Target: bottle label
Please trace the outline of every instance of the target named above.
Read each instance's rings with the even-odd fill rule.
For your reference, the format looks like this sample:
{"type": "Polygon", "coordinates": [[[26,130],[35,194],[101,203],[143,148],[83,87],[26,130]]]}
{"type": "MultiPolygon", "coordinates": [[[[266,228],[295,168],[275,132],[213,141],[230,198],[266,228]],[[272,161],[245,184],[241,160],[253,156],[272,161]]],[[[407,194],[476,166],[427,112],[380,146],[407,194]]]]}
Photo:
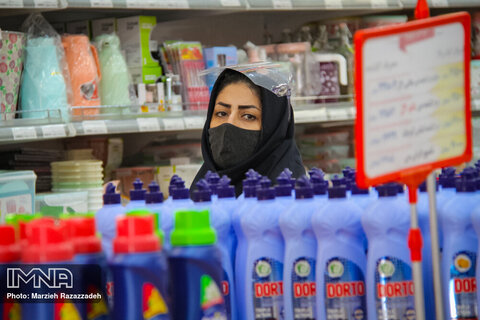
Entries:
{"type": "Polygon", "coordinates": [[[291,275],[292,281],[292,288],[289,289],[292,291],[292,302],[294,317],[294,319],[305,320],[314,319],[316,315],[315,301],[316,297],[315,268],[315,259],[306,257],[301,257],[294,262],[291,275]]]}
{"type": "Polygon", "coordinates": [[[326,319],[346,319],[351,320],[366,319],[365,283],[364,274],[357,264],[347,259],[336,257],[327,261],[324,270],[325,294],[326,319]]]}
{"type": "Polygon", "coordinates": [[[231,302],[230,287],[230,283],[229,278],[226,272],[224,270],[224,275],[222,283],[222,291],[225,302],[226,312],[230,319],[231,311],[231,302]]]}
{"type": "MultiPolygon", "coordinates": [[[[90,320],[95,320],[104,319],[108,318],[108,309],[106,301],[104,296],[102,294],[102,297],[100,301],[96,302],[88,301],[87,304],[87,319],[90,320]]],[[[98,288],[92,285],[91,284],[88,288],[88,293],[91,294],[95,294],[101,292],[98,288]]]]}
{"type": "Polygon", "coordinates": [[[253,284],[252,288],[253,292],[253,302],[255,317],[256,320],[278,320],[283,319],[283,263],[273,259],[267,258],[260,258],[254,262],[253,275],[253,284]]]}
{"type": "Polygon", "coordinates": [[[168,319],[168,308],[163,297],[158,289],[152,284],[147,282],[148,283],[144,283],[142,291],[143,291],[143,320],[155,320],[168,319]]]}
{"type": "Polygon", "coordinates": [[[468,251],[462,251],[454,255],[451,267],[450,268],[450,277],[448,291],[449,301],[450,319],[459,319],[463,320],[470,319],[478,319],[477,295],[476,272],[476,253],[468,251]]]}
{"type": "Polygon", "coordinates": [[[200,291],[201,306],[203,313],[201,320],[225,320],[227,319],[226,315],[224,297],[223,299],[222,293],[214,280],[210,276],[206,275],[202,275],[200,281],[200,285],[201,293],[200,291]]]}
{"type": "Polygon", "coordinates": [[[377,260],[375,271],[375,290],[377,317],[378,320],[392,320],[415,319],[416,317],[414,306],[414,287],[412,279],[412,273],[411,268],[408,264],[401,260],[393,257],[385,257],[377,260]]]}

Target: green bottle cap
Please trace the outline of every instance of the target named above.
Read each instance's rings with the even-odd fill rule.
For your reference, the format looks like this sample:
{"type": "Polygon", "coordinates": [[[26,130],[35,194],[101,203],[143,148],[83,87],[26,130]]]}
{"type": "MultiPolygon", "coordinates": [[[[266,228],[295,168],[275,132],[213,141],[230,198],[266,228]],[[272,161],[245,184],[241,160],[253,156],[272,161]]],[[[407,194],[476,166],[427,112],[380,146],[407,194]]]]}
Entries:
{"type": "Polygon", "coordinates": [[[209,210],[197,211],[191,211],[183,210],[175,212],[175,224],[174,229],[171,234],[171,246],[194,246],[211,245],[216,243],[216,231],[210,226],[209,210]]]}
{"type": "Polygon", "coordinates": [[[19,222],[28,222],[32,220],[37,219],[42,217],[42,214],[38,213],[34,214],[25,214],[13,213],[11,214],[7,214],[5,219],[6,224],[10,225],[17,226],[19,222]]]}
{"type": "Polygon", "coordinates": [[[144,216],[153,215],[155,233],[160,240],[160,243],[163,244],[164,242],[164,233],[160,225],[160,214],[156,212],[151,212],[150,210],[146,209],[132,209],[125,214],[128,216],[144,216]]]}
{"type": "Polygon", "coordinates": [[[59,219],[63,219],[78,218],[94,218],[95,216],[95,214],[90,212],[86,213],[81,213],[75,212],[77,213],[63,213],[59,215],[59,219]]]}

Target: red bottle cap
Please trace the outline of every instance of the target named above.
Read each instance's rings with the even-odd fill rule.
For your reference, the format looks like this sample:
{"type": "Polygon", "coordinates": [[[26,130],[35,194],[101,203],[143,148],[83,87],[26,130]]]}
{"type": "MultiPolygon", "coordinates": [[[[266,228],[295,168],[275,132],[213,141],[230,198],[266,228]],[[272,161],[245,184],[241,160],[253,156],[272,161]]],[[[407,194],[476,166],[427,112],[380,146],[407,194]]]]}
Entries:
{"type": "Polygon", "coordinates": [[[115,253],[131,253],[150,252],[159,251],[161,248],[160,242],[154,231],[154,225],[153,216],[127,216],[117,219],[117,236],[114,240],[113,245],[113,249],[115,253]]]}
{"type": "Polygon", "coordinates": [[[30,222],[26,226],[26,244],[23,248],[22,262],[27,263],[47,263],[64,261],[68,261],[72,259],[74,253],[72,243],[67,239],[68,231],[65,224],[61,221],[57,222],[53,219],[49,218],[42,218],[30,222]]]}
{"type": "Polygon", "coordinates": [[[100,238],[96,235],[95,219],[92,217],[75,217],[64,220],[64,223],[67,225],[69,236],[73,244],[75,254],[79,254],[98,253],[102,251],[101,242],[100,238]]]}
{"type": "Polygon", "coordinates": [[[21,255],[20,244],[16,242],[15,235],[15,230],[14,226],[8,225],[0,225],[0,232],[1,236],[0,239],[0,263],[9,263],[19,261],[21,255]]]}

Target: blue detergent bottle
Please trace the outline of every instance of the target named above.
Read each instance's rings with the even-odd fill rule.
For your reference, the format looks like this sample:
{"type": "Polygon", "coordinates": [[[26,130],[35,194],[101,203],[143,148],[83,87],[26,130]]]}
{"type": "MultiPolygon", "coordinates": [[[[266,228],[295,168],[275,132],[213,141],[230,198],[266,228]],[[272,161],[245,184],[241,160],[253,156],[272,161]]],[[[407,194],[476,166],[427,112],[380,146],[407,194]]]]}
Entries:
{"type": "MultiPolygon", "coordinates": [[[[17,241],[15,227],[11,225],[0,225],[0,234],[2,235],[0,238],[0,276],[3,280],[7,278],[7,268],[9,265],[18,264],[21,256],[21,250],[19,241],[17,241]]],[[[0,315],[2,320],[17,320],[21,319],[21,305],[17,300],[11,299],[4,299],[4,288],[2,288],[2,299],[0,299],[0,315]]]]}
{"type": "Polygon", "coordinates": [[[362,225],[368,239],[369,246],[367,260],[366,288],[367,300],[367,315],[369,320],[390,319],[394,315],[395,319],[415,319],[414,298],[414,289],[410,256],[407,241],[410,224],[410,212],[406,201],[402,202],[397,199],[398,186],[394,184],[388,184],[377,187],[379,198],[363,214],[361,219],[362,225]]]}
{"type": "Polygon", "coordinates": [[[316,242],[311,221],[312,216],[317,209],[316,202],[313,197],[313,186],[307,177],[303,176],[296,180],[295,195],[296,199],[292,205],[280,214],[279,224],[285,243],[283,280],[284,292],[285,319],[315,319],[316,315],[315,302],[316,285],[315,280],[316,242]]]}
{"type": "Polygon", "coordinates": [[[356,203],[362,210],[365,210],[371,203],[377,199],[377,198],[376,194],[372,193],[368,188],[366,189],[360,188],[356,182],[356,175],[355,171],[351,171],[350,175],[351,185],[351,189],[352,201],[356,203]]]}
{"type": "Polygon", "coordinates": [[[175,189],[175,183],[180,177],[177,175],[175,174],[170,178],[168,190],[169,192],[169,196],[168,197],[164,202],[165,205],[169,205],[171,203],[172,199],[172,191],[174,187],[175,189]]]}
{"type": "Polygon", "coordinates": [[[224,300],[221,292],[223,275],[222,264],[222,255],[219,249],[215,246],[216,240],[216,232],[210,225],[209,211],[178,211],[175,217],[175,227],[171,234],[172,249],[169,258],[169,276],[170,282],[169,291],[172,303],[172,319],[192,320],[211,319],[226,320],[226,309],[224,300]]]}
{"type": "Polygon", "coordinates": [[[133,183],[133,189],[130,190],[130,201],[125,207],[126,210],[129,211],[133,209],[145,208],[146,206],[145,197],[146,193],[146,189],[143,189],[143,183],[138,177],[133,183]]]}
{"type": "Polygon", "coordinates": [[[208,210],[210,213],[210,220],[211,226],[215,229],[217,236],[217,246],[220,250],[221,254],[221,259],[223,271],[222,284],[222,290],[224,297],[227,315],[227,319],[236,319],[237,312],[236,309],[235,298],[234,277],[229,245],[231,227],[232,227],[230,215],[224,209],[222,206],[217,205],[217,203],[212,203],[212,196],[209,183],[204,179],[200,179],[196,185],[197,189],[193,193],[193,202],[194,200],[196,210],[208,210]]]}
{"type": "Polygon", "coordinates": [[[228,241],[227,240],[230,255],[232,263],[232,267],[236,266],[235,265],[235,258],[237,246],[237,240],[234,229],[233,224],[233,212],[235,212],[239,203],[237,201],[235,197],[235,189],[230,183],[231,180],[226,176],[223,176],[220,181],[217,188],[218,201],[216,204],[225,210],[228,214],[231,220],[231,227],[229,232],[228,241]]]}
{"type": "Polygon", "coordinates": [[[275,193],[277,202],[281,204],[284,208],[288,207],[292,204],[294,200],[292,189],[291,179],[286,172],[282,172],[277,178],[277,184],[275,187],[275,193]]]}
{"type": "Polygon", "coordinates": [[[106,192],[103,196],[103,206],[95,215],[96,226],[98,231],[101,235],[102,247],[107,259],[110,260],[113,256],[112,242],[115,236],[116,228],[116,219],[117,217],[125,214],[126,210],[121,204],[121,195],[115,192],[115,184],[109,183],[106,188],[106,192]]]}
{"type": "Polygon", "coordinates": [[[145,194],[146,209],[157,215],[153,217],[156,217],[159,221],[155,222],[157,226],[161,226],[161,216],[163,212],[166,207],[163,202],[164,200],[164,194],[160,191],[160,187],[156,181],[152,181],[148,187],[150,191],[145,194]]]}
{"type": "Polygon", "coordinates": [[[240,319],[250,320],[257,319],[283,319],[284,310],[283,301],[283,276],[284,242],[278,223],[280,212],[285,208],[275,200],[275,189],[271,187],[270,179],[263,177],[257,190],[257,202],[250,210],[246,210],[240,218],[240,224],[247,244],[246,257],[238,266],[245,269],[240,273],[245,276],[242,280],[244,290],[238,298],[241,305],[245,305],[245,314],[240,319]]]}
{"type": "MultiPolygon", "coordinates": [[[[475,231],[476,231],[478,241],[478,245],[480,248],[480,204],[479,205],[478,203],[472,212],[471,217],[473,226],[475,231]]],[[[477,254],[476,269],[476,284],[480,283],[480,255],[477,254]]],[[[477,291],[477,309],[480,304],[480,293],[479,295],[477,291]]],[[[477,161],[476,165],[477,167],[477,163],[479,164],[478,170],[479,168],[480,170],[480,163],[478,162],[477,161]]],[[[477,193],[479,189],[478,186],[478,179],[477,181],[477,193]]]]}
{"type": "Polygon", "coordinates": [[[185,187],[185,182],[181,178],[177,178],[173,183],[175,183],[171,190],[172,200],[170,204],[165,207],[161,215],[161,223],[160,225],[164,232],[165,238],[164,248],[168,251],[171,249],[169,238],[170,240],[170,234],[173,228],[174,221],[175,217],[175,212],[181,210],[187,210],[193,208],[193,202],[190,197],[189,189],[185,187]]]}
{"type": "Polygon", "coordinates": [[[245,283],[246,274],[247,270],[246,266],[247,250],[247,242],[241,224],[241,219],[246,213],[251,211],[257,201],[256,197],[258,181],[256,177],[252,174],[243,181],[243,191],[244,199],[238,199],[238,208],[232,213],[232,221],[237,241],[237,248],[235,256],[234,274],[237,300],[237,305],[238,319],[246,319],[246,315],[245,310],[246,306],[244,297],[246,288],[245,283]]]}
{"type": "Polygon", "coordinates": [[[212,193],[212,201],[215,202],[217,201],[218,197],[217,192],[217,188],[220,181],[220,177],[217,172],[212,172],[209,170],[205,176],[205,179],[208,183],[212,193]]]}
{"type": "Polygon", "coordinates": [[[161,249],[161,243],[154,231],[154,219],[152,215],[142,216],[128,215],[117,220],[117,235],[113,243],[115,254],[110,264],[110,268],[113,276],[114,286],[114,298],[113,319],[146,319],[159,320],[170,319],[167,301],[167,260],[161,249]]]}
{"type": "Polygon", "coordinates": [[[326,202],[328,198],[327,192],[328,188],[328,183],[329,182],[324,179],[324,175],[325,175],[321,169],[317,169],[315,168],[309,171],[310,179],[311,182],[313,186],[314,196],[315,199],[324,202],[326,202]]]}
{"type": "Polygon", "coordinates": [[[367,262],[364,247],[364,235],[361,224],[362,210],[355,203],[348,199],[346,186],[338,182],[339,178],[332,178],[333,187],[329,188],[328,193],[329,200],[327,204],[313,214],[311,222],[316,238],[317,245],[316,258],[316,300],[317,310],[315,315],[317,319],[365,319],[366,315],[365,280],[367,262]]]}
{"type": "Polygon", "coordinates": [[[459,180],[456,181],[456,187],[457,195],[446,204],[440,217],[440,221],[443,232],[442,277],[444,296],[444,312],[446,319],[476,319],[478,316],[476,284],[475,276],[476,268],[478,238],[475,233],[472,222],[472,212],[476,205],[478,205],[480,199],[476,193],[476,184],[474,173],[466,169],[462,174],[459,180]]]}
{"type": "Polygon", "coordinates": [[[342,170],[343,176],[343,183],[345,186],[347,191],[347,195],[350,196],[351,194],[350,192],[353,184],[355,183],[354,176],[355,178],[355,170],[348,166],[342,170]]]}

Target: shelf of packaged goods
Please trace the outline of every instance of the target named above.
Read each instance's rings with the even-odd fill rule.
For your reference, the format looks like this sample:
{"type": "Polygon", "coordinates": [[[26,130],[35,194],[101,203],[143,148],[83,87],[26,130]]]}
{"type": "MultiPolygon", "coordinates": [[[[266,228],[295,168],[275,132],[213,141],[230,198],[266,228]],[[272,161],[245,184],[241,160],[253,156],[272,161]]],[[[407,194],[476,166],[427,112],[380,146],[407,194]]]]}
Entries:
{"type": "Polygon", "coordinates": [[[168,10],[175,9],[192,9],[215,10],[243,10],[247,8],[246,0],[68,0],[68,8],[110,8],[133,9],[163,9],[168,10]]]}
{"type": "MultiPolygon", "coordinates": [[[[21,12],[22,9],[34,9],[43,10],[60,9],[64,9],[68,7],[68,4],[66,0],[0,0],[0,9],[11,9],[12,11],[10,14],[22,13],[21,12]]],[[[7,13],[6,11],[1,13],[7,13]]]]}
{"type": "Polygon", "coordinates": [[[74,125],[71,123],[34,123],[30,121],[19,123],[16,119],[11,127],[9,124],[4,125],[0,120],[0,143],[19,143],[32,141],[56,139],[76,136],[76,131],[74,125]]]}

